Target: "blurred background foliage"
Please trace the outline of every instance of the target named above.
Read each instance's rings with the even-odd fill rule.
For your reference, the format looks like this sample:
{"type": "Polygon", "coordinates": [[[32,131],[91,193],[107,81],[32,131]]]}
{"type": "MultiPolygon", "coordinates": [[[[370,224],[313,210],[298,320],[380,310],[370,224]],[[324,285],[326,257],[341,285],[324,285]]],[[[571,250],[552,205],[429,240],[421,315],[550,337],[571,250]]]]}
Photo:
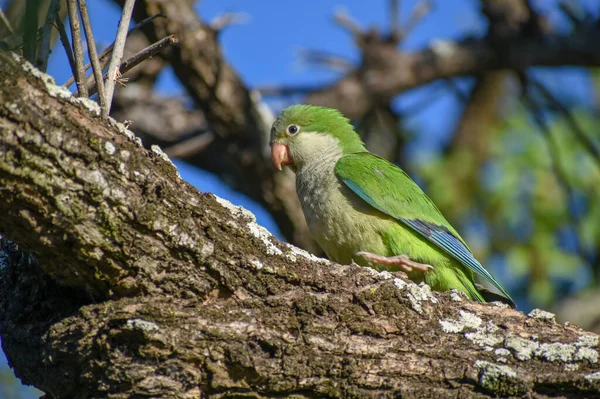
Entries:
{"type": "MultiPolygon", "coordinates": [[[[367,111],[350,115],[370,150],[399,163],[425,190],[452,224],[459,230],[481,262],[509,289],[523,312],[537,306],[557,312],[559,317],[600,333],[600,133],[599,112],[600,75],[594,66],[587,68],[532,68],[510,71],[485,71],[472,77],[440,78],[390,97],[374,98],[367,111]]],[[[407,54],[430,48],[448,48],[448,43],[487,38],[496,51],[506,51],[514,35],[538,35],[543,46],[545,34],[571,35],[598,25],[598,1],[486,0],[379,2],[341,1],[358,20],[354,23],[345,12],[336,13],[336,21],[352,33],[348,36],[330,22],[332,11],[340,2],[311,0],[303,4],[273,1],[252,2],[207,0],[192,7],[205,20],[217,20],[223,11],[245,11],[253,20],[245,26],[214,33],[216,42],[222,47],[223,61],[231,63],[253,96],[260,94],[274,114],[295,102],[324,103],[318,92],[353,72],[377,64],[389,49],[407,54]],[[406,16],[402,32],[395,28],[394,10],[406,16]]],[[[165,148],[205,134],[209,143],[213,140],[207,133],[216,117],[180,74],[169,58],[156,58],[133,70],[125,87],[116,90],[112,116],[119,120],[133,120],[132,129],[148,144],[158,144],[165,148]]],[[[279,237],[320,254],[294,216],[293,202],[274,201],[270,194],[296,195],[280,184],[264,159],[243,168],[257,172],[256,180],[247,182],[249,176],[219,169],[224,156],[237,156],[217,153],[218,162],[212,162],[211,151],[243,152],[248,148],[225,145],[220,147],[209,144],[184,156],[170,152],[184,178],[202,190],[213,192],[257,213],[259,221],[279,237]],[[267,188],[256,191],[257,184],[267,188]]],[[[113,41],[122,1],[89,0],[90,16],[100,51],[113,41]]],[[[0,9],[5,10],[15,29],[23,30],[26,6],[47,9],[48,0],[0,0],[0,9]]],[[[6,365],[0,371],[0,398],[37,397],[39,390],[21,388],[6,365]]],[[[72,75],[63,50],[56,43],[47,70],[60,84],[72,75]]],[[[326,104],[344,109],[352,94],[326,104]]],[[[3,44],[13,46],[20,38],[15,32],[3,44]]],[[[127,46],[147,39],[132,35],[127,46]]],[[[171,27],[179,23],[173,15],[166,15],[171,27]]],[[[60,16],[66,16],[63,0],[60,16]]]]}
{"type": "MultiPolygon", "coordinates": [[[[573,134],[572,128],[560,114],[547,110],[541,111],[545,120],[543,129],[520,101],[516,100],[503,120],[487,132],[489,142],[485,156],[466,149],[445,154],[441,151],[415,164],[415,172],[422,177],[430,195],[445,215],[460,227],[478,258],[486,260],[491,270],[509,285],[523,308],[538,307],[549,308],[571,295],[580,291],[598,288],[600,269],[599,254],[600,242],[600,169],[598,161],[573,134]]],[[[600,127],[594,111],[574,108],[570,111],[576,122],[591,140],[598,141],[594,134],[600,127]]]]}

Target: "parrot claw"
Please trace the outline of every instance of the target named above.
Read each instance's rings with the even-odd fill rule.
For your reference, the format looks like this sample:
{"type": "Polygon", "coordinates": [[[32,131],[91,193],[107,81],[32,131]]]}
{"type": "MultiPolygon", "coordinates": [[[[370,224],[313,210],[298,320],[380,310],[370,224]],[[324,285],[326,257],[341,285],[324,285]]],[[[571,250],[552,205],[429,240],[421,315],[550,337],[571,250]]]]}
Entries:
{"type": "Polygon", "coordinates": [[[372,263],[379,264],[386,266],[396,266],[400,268],[406,272],[412,272],[413,270],[417,270],[427,272],[434,269],[434,267],[428,264],[423,264],[412,260],[406,255],[397,255],[388,257],[375,254],[363,251],[360,251],[355,254],[361,256],[362,256],[368,261],[372,263]]]}

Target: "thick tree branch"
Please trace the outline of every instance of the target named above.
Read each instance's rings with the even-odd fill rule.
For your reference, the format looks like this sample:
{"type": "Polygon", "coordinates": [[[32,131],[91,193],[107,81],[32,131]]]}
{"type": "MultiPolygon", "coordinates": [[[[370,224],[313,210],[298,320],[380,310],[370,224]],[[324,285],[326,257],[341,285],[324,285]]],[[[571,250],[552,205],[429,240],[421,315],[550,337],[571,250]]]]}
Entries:
{"type": "Polygon", "coordinates": [[[416,52],[387,52],[385,57],[380,57],[380,62],[362,66],[331,85],[327,86],[308,95],[305,101],[312,104],[336,107],[352,119],[360,119],[371,107],[373,98],[387,98],[438,79],[476,75],[489,71],[502,69],[519,70],[535,66],[557,67],[569,65],[587,67],[600,65],[600,49],[596,44],[600,38],[600,28],[568,35],[548,34],[544,38],[519,36],[506,42],[506,51],[498,53],[487,39],[468,39],[456,42],[439,40],[432,43],[429,49],[416,52]]]}
{"type": "Polygon", "coordinates": [[[0,78],[7,83],[0,88],[0,186],[5,187],[0,204],[0,233],[36,255],[39,265],[13,245],[3,242],[0,273],[0,331],[5,352],[20,377],[57,398],[150,396],[157,397],[266,397],[294,395],[298,397],[496,397],[500,396],[557,397],[591,397],[600,395],[598,367],[599,337],[573,326],[563,326],[541,311],[530,316],[492,304],[476,304],[455,292],[439,294],[394,275],[356,266],[342,266],[318,259],[274,239],[256,224],[251,214],[209,194],[201,194],[177,177],[176,171],[159,149],[144,150],[127,130],[110,119],[101,119],[96,103],[74,97],[66,90],[52,84],[51,79],[5,54],[0,54],[0,78]]]}

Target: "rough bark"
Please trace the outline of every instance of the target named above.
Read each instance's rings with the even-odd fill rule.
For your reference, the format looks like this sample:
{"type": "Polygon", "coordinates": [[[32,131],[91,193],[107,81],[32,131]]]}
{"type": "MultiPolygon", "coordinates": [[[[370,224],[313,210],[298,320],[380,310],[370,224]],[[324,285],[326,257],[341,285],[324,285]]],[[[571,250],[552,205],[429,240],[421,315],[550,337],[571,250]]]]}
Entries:
{"type": "MultiPolygon", "coordinates": [[[[244,193],[268,209],[286,238],[315,253],[320,251],[308,232],[295,191],[294,179],[278,173],[268,160],[270,156],[268,141],[273,117],[260,103],[258,93],[251,93],[235,70],[228,64],[221,51],[218,41],[219,30],[201,20],[193,7],[193,2],[186,0],[163,1],[157,0],[143,0],[136,3],[134,18],[139,21],[160,12],[166,17],[156,19],[143,30],[151,42],[175,33],[180,43],[166,57],[174,72],[208,122],[211,136],[203,150],[183,157],[186,161],[218,175],[235,189],[244,193]]],[[[123,1],[115,1],[122,5],[123,1]]]]}
{"type": "Polygon", "coordinates": [[[159,149],[145,150],[128,130],[111,120],[102,120],[96,103],[74,98],[65,90],[52,85],[51,79],[7,54],[0,54],[0,147],[0,234],[22,246],[2,242],[0,290],[0,332],[5,353],[18,376],[56,398],[197,397],[489,397],[507,396],[550,397],[600,397],[598,365],[599,337],[571,325],[560,325],[542,311],[529,316],[502,306],[470,302],[457,293],[432,293],[427,286],[410,283],[398,275],[326,262],[278,241],[257,225],[252,215],[208,193],[202,194],[181,180],[173,166],[159,149]],[[35,255],[36,262],[22,250],[35,255]]]}

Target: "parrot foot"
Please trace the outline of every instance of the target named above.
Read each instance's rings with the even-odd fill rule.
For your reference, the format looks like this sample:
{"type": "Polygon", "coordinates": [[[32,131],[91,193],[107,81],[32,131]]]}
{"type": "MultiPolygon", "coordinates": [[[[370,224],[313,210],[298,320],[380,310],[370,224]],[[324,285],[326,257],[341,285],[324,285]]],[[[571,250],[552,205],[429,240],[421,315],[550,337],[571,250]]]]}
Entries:
{"type": "Polygon", "coordinates": [[[434,269],[431,265],[427,264],[423,264],[412,260],[406,255],[397,255],[389,257],[378,255],[364,251],[360,251],[355,254],[364,257],[368,261],[372,263],[379,264],[387,266],[396,266],[400,267],[403,271],[408,272],[415,270],[419,270],[425,272],[434,269]]]}

